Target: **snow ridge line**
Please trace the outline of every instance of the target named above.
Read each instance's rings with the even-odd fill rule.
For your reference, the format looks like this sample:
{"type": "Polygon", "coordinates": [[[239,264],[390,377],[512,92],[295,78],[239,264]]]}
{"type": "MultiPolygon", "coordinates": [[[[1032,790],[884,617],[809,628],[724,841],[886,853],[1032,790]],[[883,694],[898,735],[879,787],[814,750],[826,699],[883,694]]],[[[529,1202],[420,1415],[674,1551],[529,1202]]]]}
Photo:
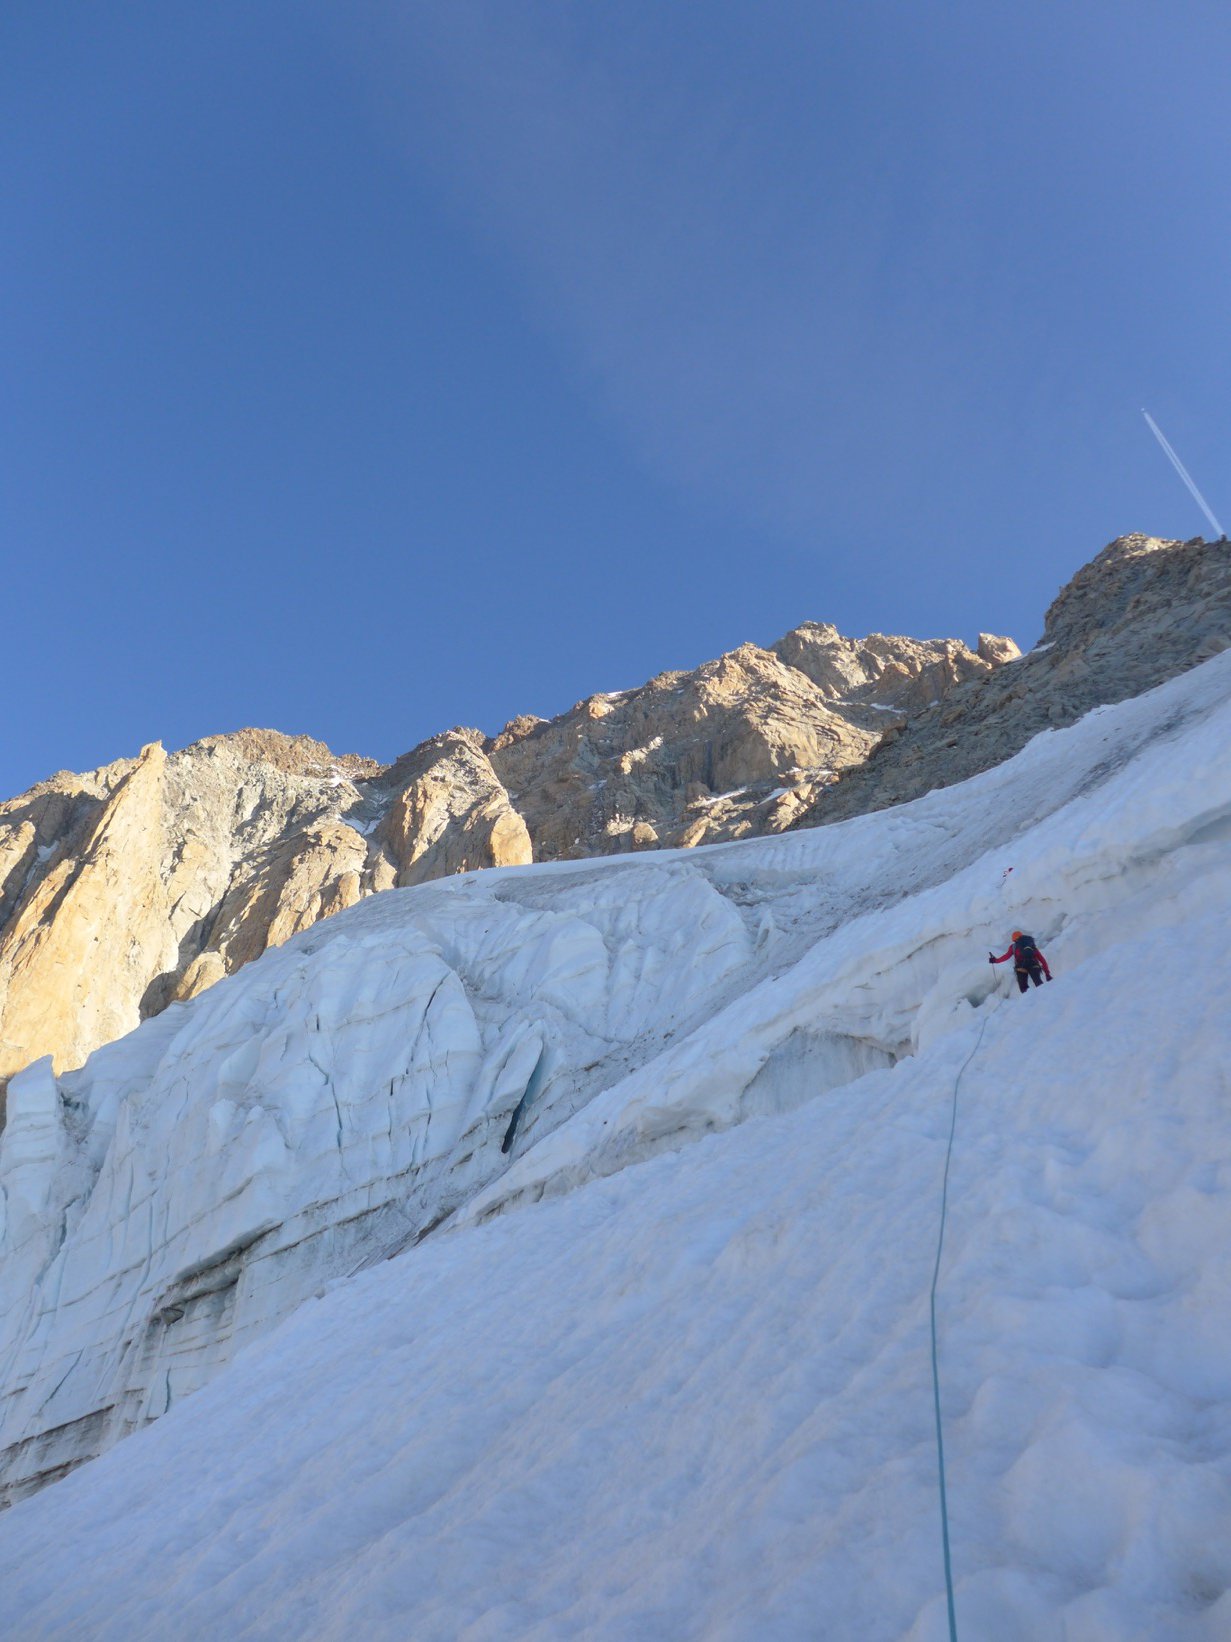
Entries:
{"type": "Polygon", "coordinates": [[[938,1470],[943,1556],[950,1642],[958,1642],[952,1572],[939,1381],[936,1316],[936,1295],[942,1255],[947,1214],[947,1195],[951,1160],[956,1124],[958,1094],[962,1077],[981,1046],[988,1022],[986,1016],[982,1022],[975,1042],[958,1072],[953,1089],[951,1120],[944,1169],[938,1243],[930,1293],[931,1360],[938,1463],[938,1470]]]}

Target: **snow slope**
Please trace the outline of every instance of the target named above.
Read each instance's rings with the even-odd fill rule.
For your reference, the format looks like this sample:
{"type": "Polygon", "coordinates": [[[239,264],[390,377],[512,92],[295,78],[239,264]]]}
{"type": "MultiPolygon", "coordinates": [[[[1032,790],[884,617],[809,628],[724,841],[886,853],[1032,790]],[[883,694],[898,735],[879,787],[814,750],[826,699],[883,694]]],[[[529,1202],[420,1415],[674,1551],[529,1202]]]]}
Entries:
{"type": "Polygon", "coordinates": [[[1220,1638],[1231,1634],[1231,1141],[1228,1137],[1224,953],[1231,866],[1231,653],[1146,696],[1039,738],[1007,766],[911,805],[816,833],[638,861],[495,873],[383,896],[331,921],[99,1054],[57,1089],[45,1067],[14,1081],[0,1159],[5,1211],[0,1339],[7,1473],[14,1486],[54,1474],[173,1406],[164,1419],[0,1518],[0,1588],[13,1638],[906,1638],[946,1636],[926,1308],[954,1081],[964,1063],[940,1305],[942,1385],[959,1629],[976,1638],[1220,1638]],[[1016,924],[1037,934],[1060,981],[1021,1000],[983,957],[1016,924]]]}

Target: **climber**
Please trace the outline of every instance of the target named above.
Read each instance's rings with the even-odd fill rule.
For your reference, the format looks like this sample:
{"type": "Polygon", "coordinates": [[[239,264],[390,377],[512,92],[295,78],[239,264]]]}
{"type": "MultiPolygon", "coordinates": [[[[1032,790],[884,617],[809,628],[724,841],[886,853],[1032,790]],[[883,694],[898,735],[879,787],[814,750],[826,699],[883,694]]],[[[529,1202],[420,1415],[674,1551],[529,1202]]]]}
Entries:
{"type": "Polygon", "coordinates": [[[1046,960],[1031,936],[1016,929],[1012,934],[1010,948],[998,958],[989,951],[989,963],[998,964],[1013,958],[1018,986],[1022,993],[1026,992],[1030,981],[1037,987],[1042,985],[1044,975],[1049,983],[1052,979],[1046,960]]]}

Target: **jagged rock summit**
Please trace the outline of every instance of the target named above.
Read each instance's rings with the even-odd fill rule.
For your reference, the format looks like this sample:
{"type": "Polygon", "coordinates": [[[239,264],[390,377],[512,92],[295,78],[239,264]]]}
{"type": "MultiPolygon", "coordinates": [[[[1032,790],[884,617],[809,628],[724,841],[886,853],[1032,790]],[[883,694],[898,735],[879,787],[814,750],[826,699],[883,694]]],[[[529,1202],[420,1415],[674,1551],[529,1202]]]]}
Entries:
{"type": "Polygon", "coordinates": [[[1043,642],[1023,659],[1013,640],[982,634],[976,651],[959,642],[873,635],[853,641],[828,624],[806,623],[767,649],[748,643],[691,671],[665,672],[638,689],[592,695],[556,718],[515,717],[493,738],[463,727],[435,736],[389,766],[332,751],[316,740],[253,729],[206,738],[170,755],[157,745],[86,775],[59,774],[0,807],[0,1083],[45,1054],[63,1071],[173,1002],[189,998],[297,932],[375,892],[475,869],[716,842],[818,824],[892,804],[979,772],[1016,752],[1037,731],[1146,689],[1231,644],[1231,580],[1226,543],[1120,537],[1075,577],[1049,610],[1043,642]]]}
{"type": "Polygon", "coordinates": [[[871,758],[798,818],[801,825],[822,824],[907,801],[933,789],[964,780],[1014,755],[1039,731],[1071,725],[1094,708],[1136,696],[1197,665],[1231,645],[1231,548],[1226,539],[1179,541],[1135,534],[1117,538],[1063,588],[1046,613],[1043,636],[1035,647],[1011,667],[955,688],[949,697],[894,727],[878,744],[871,758]]]}

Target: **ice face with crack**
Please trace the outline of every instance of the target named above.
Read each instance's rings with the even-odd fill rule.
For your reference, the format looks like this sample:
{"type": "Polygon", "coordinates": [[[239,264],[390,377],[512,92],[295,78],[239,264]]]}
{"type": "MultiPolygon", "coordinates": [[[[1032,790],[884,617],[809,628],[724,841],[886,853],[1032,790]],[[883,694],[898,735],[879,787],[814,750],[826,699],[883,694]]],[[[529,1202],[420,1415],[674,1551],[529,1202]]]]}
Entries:
{"type": "Polygon", "coordinates": [[[350,932],[335,922],[96,1055],[83,1073],[63,1079],[63,1099],[45,1062],[14,1079],[9,1127],[0,1147],[7,1211],[3,1324],[7,1359],[3,1433],[16,1491],[57,1474],[88,1452],[147,1421],[209,1378],[245,1340],[273,1325],[321,1283],[441,1219],[504,1165],[516,1139],[529,1143],[695,1017],[752,956],[740,913],[696,871],[651,867],[575,883],[573,895],[512,898],[509,886],[434,889],[350,932]],[[69,1102],[84,1118],[78,1134],[68,1120],[69,1102]]]}

